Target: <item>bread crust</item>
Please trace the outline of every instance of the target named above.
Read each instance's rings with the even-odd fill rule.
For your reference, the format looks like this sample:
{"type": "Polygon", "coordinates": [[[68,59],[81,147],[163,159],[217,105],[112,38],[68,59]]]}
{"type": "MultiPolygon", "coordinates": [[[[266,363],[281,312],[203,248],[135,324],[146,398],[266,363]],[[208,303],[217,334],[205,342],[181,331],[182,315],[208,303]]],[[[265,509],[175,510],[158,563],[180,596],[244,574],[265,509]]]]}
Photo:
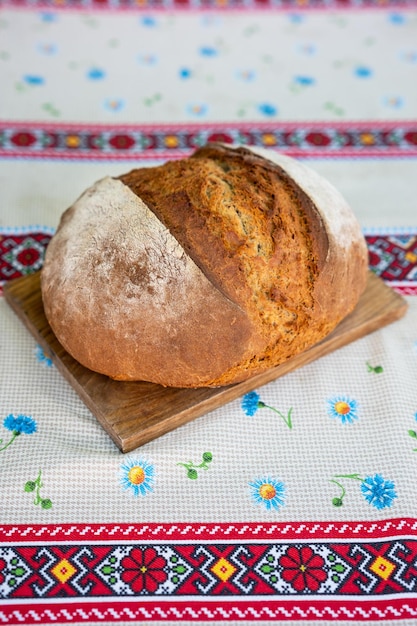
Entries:
{"type": "Polygon", "coordinates": [[[137,169],[116,179],[106,177],[84,193],[62,218],[57,232],[48,247],[42,274],[42,293],[47,320],[65,349],[84,366],[119,380],[143,380],[176,387],[219,386],[237,382],[278,364],[323,339],[354,307],[366,284],[367,252],[360,228],[349,207],[334,188],[309,169],[288,158],[269,153],[214,144],[206,146],[187,159],[169,162],[159,167],[137,169]]]}

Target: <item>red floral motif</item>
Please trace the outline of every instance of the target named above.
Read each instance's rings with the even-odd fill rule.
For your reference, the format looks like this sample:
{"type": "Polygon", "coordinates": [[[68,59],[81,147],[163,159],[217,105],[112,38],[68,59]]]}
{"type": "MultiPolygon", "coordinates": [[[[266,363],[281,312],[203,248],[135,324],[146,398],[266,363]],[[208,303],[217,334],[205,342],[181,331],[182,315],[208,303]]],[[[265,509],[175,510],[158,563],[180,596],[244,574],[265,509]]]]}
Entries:
{"type": "Polygon", "coordinates": [[[406,140],[408,142],[412,144],[417,145],[417,132],[415,131],[410,131],[405,134],[404,137],[406,140]]]}
{"type": "Polygon", "coordinates": [[[304,546],[300,548],[291,545],[279,560],[279,563],[283,569],[282,574],[282,578],[292,586],[296,591],[301,592],[307,589],[313,592],[317,591],[322,583],[326,580],[327,574],[324,568],[324,559],[318,554],[314,553],[310,546],[304,546]]]}
{"type": "Polygon", "coordinates": [[[310,144],[314,145],[315,146],[328,146],[331,142],[331,137],[328,135],[324,133],[320,132],[310,132],[305,136],[305,140],[310,144]]]}
{"type": "Polygon", "coordinates": [[[38,263],[41,255],[39,250],[33,247],[28,247],[20,251],[16,256],[17,261],[23,266],[28,267],[34,266],[37,262],[38,263]]]}
{"type": "Polygon", "coordinates": [[[233,143],[233,138],[228,134],[220,132],[215,132],[208,135],[207,140],[209,142],[218,142],[229,143],[233,143]]]}
{"type": "Polygon", "coordinates": [[[4,574],[2,572],[6,567],[6,563],[4,559],[0,558],[0,584],[2,584],[4,582],[5,578],[4,574]]]}
{"type": "Polygon", "coordinates": [[[130,149],[135,144],[135,140],[132,136],[125,134],[114,135],[109,141],[109,144],[113,147],[119,150],[130,149]]]}
{"type": "Polygon", "coordinates": [[[157,552],[153,547],[143,549],[137,548],[133,548],[129,555],[123,558],[121,562],[123,569],[121,576],[122,580],[128,584],[135,593],[140,593],[144,591],[154,593],[157,589],[167,578],[167,574],[164,570],[167,564],[166,560],[161,556],[157,552]]]}
{"type": "Polygon", "coordinates": [[[32,133],[24,132],[17,132],[11,136],[11,141],[14,145],[28,147],[37,142],[36,136],[32,133]]]}

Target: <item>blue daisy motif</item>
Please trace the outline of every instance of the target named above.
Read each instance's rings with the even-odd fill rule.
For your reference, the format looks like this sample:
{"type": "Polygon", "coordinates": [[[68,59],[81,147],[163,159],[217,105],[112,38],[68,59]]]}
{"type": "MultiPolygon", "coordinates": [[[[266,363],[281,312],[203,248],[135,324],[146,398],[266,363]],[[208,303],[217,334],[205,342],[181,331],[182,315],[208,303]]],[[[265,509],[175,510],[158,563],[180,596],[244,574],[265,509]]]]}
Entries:
{"type": "Polygon", "coordinates": [[[405,61],[406,62],[413,63],[417,63],[417,50],[411,50],[405,52],[401,54],[401,59],[405,61]]]}
{"type": "Polygon", "coordinates": [[[108,98],[104,103],[104,107],[108,110],[113,112],[117,112],[122,110],[123,109],[125,105],[125,101],[123,99],[117,98],[108,98]]]}
{"type": "Polygon", "coordinates": [[[252,498],[255,503],[264,505],[267,510],[279,510],[285,503],[285,495],[286,491],[284,483],[270,477],[263,478],[257,479],[253,482],[249,483],[252,498]]]}
{"type": "Polygon", "coordinates": [[[196,104],[191,104],[187,107],[188,113],[194,116],[201,117],[205,116],[207,114],[208,108],[206,104],[202,103],[194,103],[196,104]]]}
{"type": "Polygon", "coordinates": [[[358,404],[355,400],[346,396],[338,396],[328,400],[327,403],[328,413],[330,417],[339,418],[342,424],[350,424],[355,422],[358,418],[358,412],[357,414],[358,404]]]}
{"type": "Polygon", "coordinates": [[[299,44],[298,51],[302,54],[304,54],[310,56],[314,55],[316,52],[316,48],[315,44],[311,43],[304,43],[300,45],[299,44]]]}
{"type": "Polygon", "coordinates": [[[255,415],[256,411],[260,408],[260,397],[258,393],[253,391],[244,395],[243,399],[241,404],[242,408],[246,415],[251,416],[255,415]]]}
{"type": "Polygon", "coordinates": [[[388,96],[383,99],[383,101],[384,105],[392,109],[399,109],[403,107],[404,105],[404,101],[402,97],[400,96],[388,96]]]}
{"type": "Polygon", "coordinates": [[[155,474],[153,465],[143,460],[130,459],[125,463],[121,465],[122,474],[121,483],[125,490],[131,489],[135,497],[136,496],[144,496],[149,492],[153,491],[154,474],[155,474]]]}
{"type": "Polygon", "coordinates": [[[357,66],[354,70],[354,74],[359,78],[369,78],[371,77],[373,73],[372,69],[366,66],[357,66]]]}
{"type": "Polygon", "coordinates": [[[51,56],[56,54],[58,49],[56,44],[52,43],[43,43],[39,44],[38,49],[40,53],[49,56],[51,56]]]}
{"type": "Polygon", "coordinates": [[[242,69],[237,71],[236,75],[238,79],[248,83],[253,81],[256,77],[256,72],[252,69],[242,69]]]}
{"type": "Polygon", "coordinates": [[[87,73],[87,78],[91,80],[100,80],[104,78],[105,76],[105,72],[103,69],[96,67],[92,67],[94,68],[89,69],[87,73]]]}
{"type": "Polygon", "coordinates": [[[139,55],[138,59],[139,63],[143,65],[150,66],[154,65],[158,62],[158,58],[156,54],[149,52],[139,55]]]}
{"type": "Polygon", "coordinates": [[[38,361],[48,368],[52,367],[53,363],[51,358],[44,352],[43,348],[39,345],[38,345],[35,350],[35,354],[38,361]]]}
{"type": "Polygon", "coordinates": [[[263,115],[270,117],[277,115],[278,111],[274,104],[268,103],[261,103],[258,107],[259,112],[263,115]]]}
{"type": "Polygon", "coordinates": [[[368,476],[362,481],[361,488],[361,492],[365,498],[371,505],[380,510],[391,506],[394,500],[397,496],[394,483],[390,480],[385,480],[380,474],[376,474],[373,476],[368,476]]]}
{"type": "Polygon", "coordinates": [[[35,75],[29,74],[23,77],[24,82],[30,85],[36,86],[43,85],[45,81],[43,77],[39,75],[35,75]]]}
{"type": "Polygon", "coordinates": [[[12,437],[7,443],[3,445],[3,440],[0,440],[0,451],[5,449],[11,445],[16,438],[22,434],[32,434],[36,432],[37,428],[36,421],[32,417],[20,414],[16,416],[11,414],[5,418],[3,422],[3,426],[7,429],[12,432],[12,437]]]}
{"type": "Polygon", "coordinates": [[[208,46],[204,46],[200,47],[199,52],[201,56],[209,57],[213,57],[218,55],[218,51],[215,47],[206,45],[208,46]]]}

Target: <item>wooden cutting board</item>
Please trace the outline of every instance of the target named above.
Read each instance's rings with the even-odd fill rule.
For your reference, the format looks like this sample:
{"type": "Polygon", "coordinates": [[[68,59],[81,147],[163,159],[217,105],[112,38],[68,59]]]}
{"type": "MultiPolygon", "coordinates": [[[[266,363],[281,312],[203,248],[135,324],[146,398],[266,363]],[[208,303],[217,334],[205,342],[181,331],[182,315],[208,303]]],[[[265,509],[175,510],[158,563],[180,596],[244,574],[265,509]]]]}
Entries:
{"type": "Polygon", "coordinates": [[[212,410],[345,345],[401,318],[406,313],[407,305],[403,298],[384,284],[382,280],[370,272],[366,289],[354,311],[325,339],[314,347],[279,366],[253,377],[247,381],[226,387],[213,389],[208,388],[194,389],[165,388],[156,384],[144,382],[117,382],[83,367],[65,351],[54,335],[45,317],[40,290],[40,272],[10,282],[4,289],[5,298],[12,308],[47,354],[51,357],[57,368],[72,386],[122,452],[128,452],[212,410]]]}

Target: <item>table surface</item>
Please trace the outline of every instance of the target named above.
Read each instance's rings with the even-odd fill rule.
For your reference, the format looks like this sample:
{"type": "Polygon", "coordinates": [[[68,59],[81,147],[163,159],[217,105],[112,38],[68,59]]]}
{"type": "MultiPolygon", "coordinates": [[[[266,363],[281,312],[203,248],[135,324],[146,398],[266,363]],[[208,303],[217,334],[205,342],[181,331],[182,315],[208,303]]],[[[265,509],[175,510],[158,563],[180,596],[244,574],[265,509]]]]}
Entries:
{"type": "Polygon", "coordinates": [[[371,269],[406,300],[409,309],[402,319],[234,400],[128,453],[123,455],[9,306],[0,298],[0,618],[2,624],[130,624],[146,620],[171,624],[205,622],[347,624],[357,622],[411,625],[417,622],[417,77],[417,1],[365,0],[102,0],[7,0],[0,6],[0,284],[41,269],[44,252],[63,212],[94,180],[187,155],[210,139],[260,146],[298,158],[330,180],[349,201],[366,235],[371,269]]]}

